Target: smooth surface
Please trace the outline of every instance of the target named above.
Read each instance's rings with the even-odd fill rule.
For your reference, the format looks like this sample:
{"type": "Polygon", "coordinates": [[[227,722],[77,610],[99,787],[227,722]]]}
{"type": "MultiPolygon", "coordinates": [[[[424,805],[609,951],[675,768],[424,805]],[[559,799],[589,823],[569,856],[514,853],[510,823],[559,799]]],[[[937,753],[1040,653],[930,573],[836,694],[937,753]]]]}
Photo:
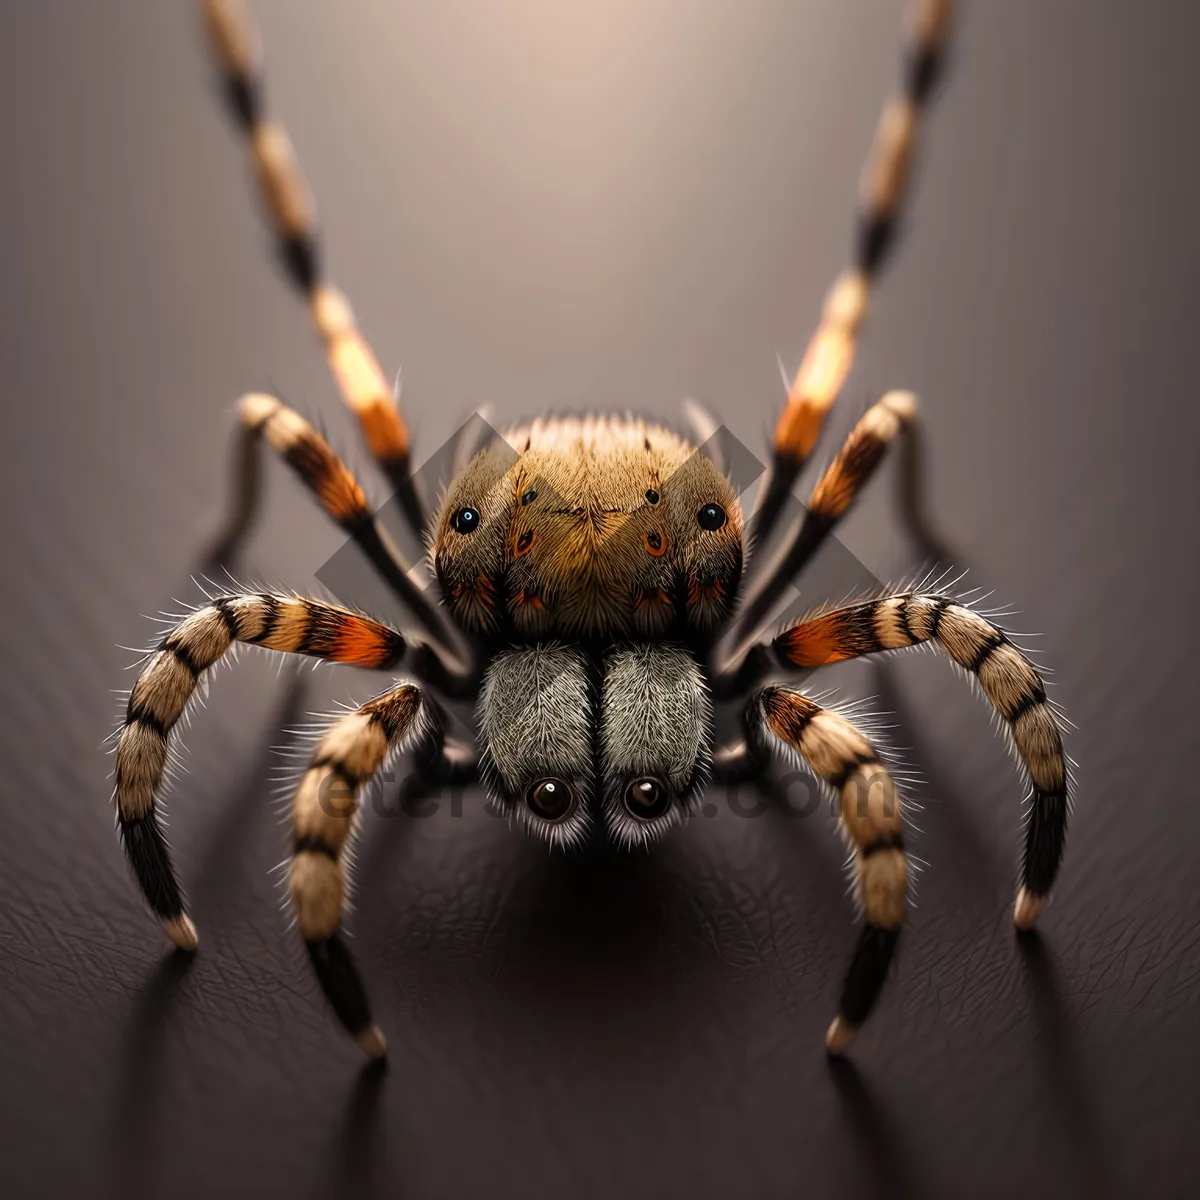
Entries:
{"type": "MultiPolygon", "coordinates": [[[[907,237],[883,287],[827,452],[872,395],[902,385],[921,395],[938,512],[977,582],[1023,610],[1014,626],[1042,633],[1081,777],[1066,865],[1039,939],[1019,945],[1009,925],[1021,788],[984,710],[944,661],[925,655],[821,678],[899,713],[894,737],[924,774],[919,903],[885,999],[847,1066],[831,1070],[821,1046],[854,935],[834,831],[826,817],[739,816],[728,799],[651,855],[551,858],[465,799],[418,821],[395,816],[396,783],[376,791],[361,850],[355,944],[394,1056],[386,1076],[368,1075],[321,1005],[271,871],[286,849],[272,803],[280,728],[381,687],[382,679],[318,671],[288,712],[288,671],[256,654],[217,674],[170,802],[171,833],[202,944],[189,967],[142,910],[118,853],[103,749],[134,647],[156,636],[145,614],[200,599],[188,574],[220,511],[235,396],[268,386],[315,415],[365,478],[369,469],[296,304],[273,267],[239,148],[217,107],[188,4],[7,4],[0,15],[0,360],[4,367],[3,797],[0,848],[0,1188],[6,1196],[650,1195],[1178,1196],[1195,1192],[1200,944],[1197,909],[1195,528],[1199,138],[1195,4],[1020,0],[966,5],[955,66],[929,129],[907,237]]],[[[330,265],[390,373],[402,363],[418,446],[431,454],[467,413],[488,402],[501,420],[546,409],[634,408],[675,418],[682,395],[698,394],[755,450],[782,403],[774,352],[793,368],[849,239],[853,184],[897,63],[899,7],[872,0],[369,3],[260,2],[275,110],[286,119],[319,200],[330,265]]],[[[251,549],[247,574],[305,591],[340,539],[281,468],[271,470],[268,516],[251,549]]],[[[883,475],[847,526],[845,543],[881,577],[910,569],[883,475]]]]}

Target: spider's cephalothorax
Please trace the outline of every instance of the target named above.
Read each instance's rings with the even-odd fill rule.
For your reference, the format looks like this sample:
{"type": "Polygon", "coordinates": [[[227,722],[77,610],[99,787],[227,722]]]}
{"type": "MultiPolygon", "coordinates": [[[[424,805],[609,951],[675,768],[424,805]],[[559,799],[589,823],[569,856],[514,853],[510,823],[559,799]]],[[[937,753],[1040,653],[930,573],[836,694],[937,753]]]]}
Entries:
{"type": "Polygon", "coordinates": [[[875,747],[846,715],[823,707],[786,682],[799,670],[928,643],[974,677],[1006,728],[1030,786],[1030,809],[1014,923],[1030,928],[1048,896],[1063,852],[1070,782],[1058,718],[1036,670],[1005,633],[965,603],[919,586],[817,611],[764,642],[758,635],[787,588],[843,516],[894,440],[906,455],[904,516],[920,536],[914,481],[915,398],[891,391],[866,411],[817,483],[801,516],[775,539],[785,504],[850,368],[874,278],[891,247],[919,122],[942,64],[951,0],[912,0],[902,87],[885,108],[861,187],[859,233],[853,260],[835,281],[776,428],[771,474],[745,530],[738,495],[708,450],[715,423],[693,407],[693,441],[635,417],[536,419],[466,457],[432,518],[410,472],[408,433],[395,398],[344,297],[324,279],[318,258],[311,201],[282,128],[265,114],[256,30],[239,0],[201,0],[218,65],[257,170],[265,206],[291,279],[304,296],[338,384],[415,533],[428,544],[441,604],[412,582],[410,566],[378,525],[359,485],[311,425],[272,396],[242,398],[239,490],[232,523],[212,555],[228,562],[255,512],[261,443],[280,453],[373,563],[413,617],[408,635],[347,609],[299,597],[253,592],[220,596],[184,618],[150,654],[128,700],[117,742],[115,801],[122,840],[146,899],[179,947],[197,943],[161,832],[158,797],[172,734],[204,674],[237,642],[368,668],[405,667],[413,676],[329,724],[298,787],[293,808],[290,896],[318,979],[340,1020],[370,1055],[385,1051],[357,970],[340,933],[347,882],[346,852],[364,787],[389,755],[408,744],[420,748],[414,768],[433,776],[481,777],[495,802],[528,831],[564,847],[601,832],[624,846],[652,841],[687,815],[709,777],[765,777],[772,756],[795,758],[837,797],[863,923],[827,1044],[842,1052],[880,994],[905,913],[909,878],[902,797],[875,747]],[[438,697],[475,700],[475,749],[453,748],[444,738],[438,697]],[[746,735],[733,747],[714,747],[714,700],[734,706],[746,735]],[[752,545],[765,564],[743,579],[743,554],[752,545]]]}
{"type": "Polygon", "coordinates": [[[499,444],[480,453],[452,483],[435,523],[434,564],[450,610],[468,629],[483,634],[500,631],[520,638],[660,638],[674,633],[705,640],[728,615],[742,568],[742,520],[737,495],[728,480],[712,462],[676,434],[634,418],[592,417],[581,419],[546,419],[508,432],[499,444]]]}

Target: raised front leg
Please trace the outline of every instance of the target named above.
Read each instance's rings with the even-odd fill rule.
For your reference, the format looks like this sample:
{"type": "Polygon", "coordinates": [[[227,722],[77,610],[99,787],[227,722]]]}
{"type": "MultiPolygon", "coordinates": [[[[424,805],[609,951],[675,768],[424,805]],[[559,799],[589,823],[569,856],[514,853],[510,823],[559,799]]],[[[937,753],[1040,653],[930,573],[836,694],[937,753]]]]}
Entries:
{"type": "Polygon", "coordinates": [[[249,145],[265,212],[278,240],[281,258],[294,285],[304,295],[343,401],[356,414],[369,449],[386,472],[419,541],[422,537],[427,518],[411,477],[409,434],[391,387],[358,325],[346,296],[323,279],[317,241],[315,211],[312,197],[283,126],[266,115],[259,31],[243,0],[201,0],[201,7],[234,116],[249,145]]]}

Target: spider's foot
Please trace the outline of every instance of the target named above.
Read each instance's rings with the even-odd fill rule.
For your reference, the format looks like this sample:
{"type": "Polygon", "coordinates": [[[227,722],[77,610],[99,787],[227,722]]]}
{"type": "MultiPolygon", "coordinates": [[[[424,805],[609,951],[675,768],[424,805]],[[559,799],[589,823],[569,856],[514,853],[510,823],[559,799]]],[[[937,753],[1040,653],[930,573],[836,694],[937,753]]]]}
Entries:
{"type": "Polygon", "coordinates": [[[418,753],[413,761],[422,783],[433,786],[473,782],[476,776],[477,764],[471,748],[458,740],[447,738],[436,748],[424,754],[418,753]]]}
{"type": "Polygon", "coordinates": [[[761,759],[743,742],[735,746],[717,748],[712,755],[712,773],[714,781],[720,784],[736,784],[749,782],[762,776],[765,769],[761,759]]]}
{"type": "Polygon", "coordinates": [[[385,1036],[377,1025],[372,1024],[356,1036],[355,1040],[359,1046],[368,1057],[377,1060],[385,1058],[387,1054],[387,1044],[385,1036]]]}
{"type": "Polygon", "coordinates": [[[1046,896],[1033,895],[1022,886],[1018,891],[1014,907],[1014,926],[1021,931],[1028,931],[1033,928],[1047,900],[1046,896]]]}
{"type": "Polygon", "coordinates": [[[183,951],[192,952],[196,950],[198,945],[198,935],[195,925],[187,915],[181,913],[178,917],[162,918],[162,925],[168,935],[176,946],[183,951]]]}
{"type": "Polygon", "coordinates": [[[826,1045],[827,1051],[831,1056],[840,1057],[846,1052],[858,1031],[857,1027],[852,1025],[839,1015],[833,1021],[826,1032],[826,1045]]]}

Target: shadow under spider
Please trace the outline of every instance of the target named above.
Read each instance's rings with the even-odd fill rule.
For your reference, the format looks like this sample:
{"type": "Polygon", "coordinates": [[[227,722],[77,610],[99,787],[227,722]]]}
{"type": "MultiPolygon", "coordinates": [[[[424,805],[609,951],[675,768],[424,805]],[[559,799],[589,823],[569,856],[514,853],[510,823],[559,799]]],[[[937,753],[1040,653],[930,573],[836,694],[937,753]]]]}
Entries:
{"type": "Polygon", "coordinates": [[[364,1064],[346,1098],[342,1119],[328,1150],[326,1177],[314,1192],[324,1197],[333,1195],[346,1197],[350,1200],[379,1195],[382,1178],[382,1125],[381,1097],[389,1071],[387,1059],[373,1059],[364,1064]]]}
{"type": "MultiPolygon", "coordinates": [[[[154,1182],[161,1143],[158,1119],[165,1108],[158,1102],[165,1077],[164,1033],[183,984],[195,960],[195,955],[174,949],[163,958],[139,990],[130,1013],[114,1116],[115,1120],[113,1140],[118,1180],[125,1195],[155,1194],[154,1182]]],[[[263,754],[223,816],[200,857],[195,894],[219,896],[226,892],[238,857],[230,850],[241,845],[248,826],[258,813],[268,787],[266,778],[274,756],[273,750],[263,754]]],[[[267,743],[273,746],[284,729],[296,722],[306,690],[306,677],[298,674],[288,686],[283,703],[270,727],[277,732],[267,743]]]]}
{"type": "Polygon", "coordinates": [[[271,770],[278,764],[280,748],[293,739],[289,732],[303,716],[303,706],[309,690],[309,672],[301,667],[287,682],[282,701],[270,723],[270,733],[262,739],[263,749],[256,763],[247,769],[236,796],[224,806],[220,819],[197,858],[196,876],[189,890],[205,926],[219,929],[213,918],[220,918],[233,891],[240,861],[239,852],[249,851],[253,844],[252,832],[255,823],[266,815],[270,817],[270,799],[272,791],[271,770]]]}
{"type": "Polygon", "coordinates": [[[964,798],[939,766],[937,755],[930,751],[910,708],[897,686],[894,666],[882,658],[874,661],[875,689],[882,710],[894,718],[894,728],[889,731],[890,739],[897,745],[905,747],[904,767],[916,769],[922,781],[918,790],[930,803],[924,809],[936,822],[936,833],[946,839],[948,853],[936,865],[939,872],[944,872],[973,891],[980,891],[981,880],[990,894],[998,890],[1001,872],[996,850],[980,833],[964,798]]]}
{"type": "Polygon", "coordinates": [[[850,1060],[843,1057],[829,1059],[829,1069],[834,1087],[838,1094],[851,1136],[861,1151],[879,1194],[901,1200],[912,1200],[928,1193],[922,1190],[911,1156],[895,1126],[850,1060]]]}
{"type": "MultiPolygon", "coordinates": [[[[796,876],[818,888],[818,897],[822,911],[826,906],[846,913],[847,937],[853,932],[854,908],[847,898],[847,877],[839,862],[843,854],[841,836],[826,793],[808,772],[801,772],[809,800],[800,810],[795,807],[782,779],[768,769],[766,773],[737,786],[752,788],[759,798],[768,802],[773,810],[769,815],[779,829],[790,829],[804,823],[804,836],[793,836],[787,845],[789,855],[798,850],[807,860],[796,876]],[[827,845],[823,849],[815,839],[826,839],[827,845]],[[810,802],[814,796],[816,800],[815,806],[810,802]]],[[[816,909],[810,901],[804,907],[816,909]]],[[[847,955],[852,944],[847,942],[847,955]]]]}
{"type": "Polygon", "coordinates": [[[1096,1092],[1084,1079],[1074,1028],[1066,1008],[1058,969],[1039,932],[1033,930],[1020,934],[1017,940],[1031,999],[1031,1011],[1037,1030],[1035,1045],[1048,1104],[1061,1121],[1076,1178],[1082,1183],[1081,1192],[1092,1197],[1115,1198],[1131,1194],[1122,1184],[1107,1149],[1108,1143],[1097,1119],[1093,1099],[1096,1092]]]}
{"type": "Polygon", "coordinates": [[[112,1143],[116,1191],[125,1196],[153,1195],[159,1190],[155,1185],[162,1145],[159,1119],[164,1109],[157,1101],[165,1077],[164,1034],[180,988],[193,963],[194,955],[175,948],[162,960],[139,991],[130,1016],[113,1114],[112,1143]]]}
{"type": "Polygon", "coordinates": [[[363,929],[362,916],[378,911],[382,906],[381,891],[394,873],[390,868],[401,848],[402,840],[411,835],[415,822],[438,813],[448,794],[450,818],[461,816],[465,802],[484,803],[481,796],[467,797],[475,788],[469,785],[430,782],[420,776],[409,753],[396,760],[394,771],[402,776],[397,784],[388,783],[386,789],[377,783],[365,791],[363,817],[358,866],[355,873],[357,928],[363,929]]]}

